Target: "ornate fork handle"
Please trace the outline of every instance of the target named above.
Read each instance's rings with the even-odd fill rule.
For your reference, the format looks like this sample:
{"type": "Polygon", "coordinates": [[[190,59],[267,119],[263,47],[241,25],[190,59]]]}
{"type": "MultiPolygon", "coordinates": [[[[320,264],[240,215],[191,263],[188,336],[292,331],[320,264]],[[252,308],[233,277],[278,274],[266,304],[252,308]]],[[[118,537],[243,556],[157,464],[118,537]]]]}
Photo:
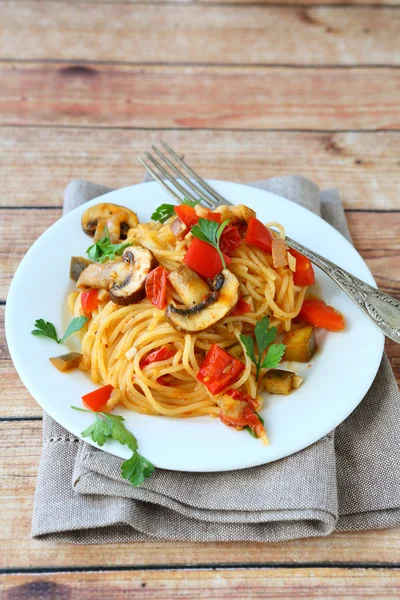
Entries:
{"type": "Polygon", "coordinates": [[[287,237],[286,242],[288,246],[295,249],[303,254],[319,267],[339,285],[367,316],[377,325],[384,334],[395,342],[400,343],[400,302],[396,299],[367,284],[327,259],[287,237]]]}

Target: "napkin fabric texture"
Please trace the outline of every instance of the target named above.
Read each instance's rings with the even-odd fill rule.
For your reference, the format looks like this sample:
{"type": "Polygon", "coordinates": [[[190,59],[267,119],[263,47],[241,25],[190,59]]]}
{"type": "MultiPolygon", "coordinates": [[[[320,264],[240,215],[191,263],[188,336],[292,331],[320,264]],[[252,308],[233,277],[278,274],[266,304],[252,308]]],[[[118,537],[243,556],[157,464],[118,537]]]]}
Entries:
{"type": "MultiPolygon", "coordinates": [[[[140,488],[133,488],[119,476],[121,459],[99,450],[78,439],[45,414],[43,420],[43,448],[35,498],[32,533],[35,538],[87,544],[151,540],[226,541],[275,541],[328,534],[335,530],[349,530],[390,527],[400,525],[400,396],[392,370],[385,354],[376,378],[361,404],[336,430],[311,446],[291,456],[273,463],[248,469],[219,473],[185,473],[158,469],[140,488]]],[[[313,183],[299,176],[286,176],[257,183],[252,185],[285,197],[304,206],[320,215],[350,239],[343,210],[336,190],[320,191],[313,183]]],[[[65,190],[64,212],[108,192],[110,188],[84,181],[73,181],[65,190]]]]}

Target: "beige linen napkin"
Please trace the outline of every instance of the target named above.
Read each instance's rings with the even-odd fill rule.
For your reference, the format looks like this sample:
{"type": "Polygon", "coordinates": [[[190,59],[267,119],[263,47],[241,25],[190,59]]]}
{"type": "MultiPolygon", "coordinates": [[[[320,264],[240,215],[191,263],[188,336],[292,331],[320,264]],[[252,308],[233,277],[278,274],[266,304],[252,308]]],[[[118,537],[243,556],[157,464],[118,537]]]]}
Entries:
{"type": "MultiPolygon", "coordinates": [[[[80,441],[45,414],[43,422],[43,449],[35,498],[32,533],[36,538],[78,543],[100,543],[147,540],[236,541],[275,541],[302,537],[326,535],[336,529],[361,529],[391,527],[400,524],[400,396],[387,357],[383,356],[381,366],[374,382],[363,401],[347,420],[332,433],[308,448],[282,460],[259,467],[222,473],[183,473],[158,469],[140,488],[131,487],[119,475],[121,460],[80,441]]],[[[349,234],[343,210],[335,190],[320,192],[313,183],[298,176],[287,176],[258,183],[253,185],[286,197],[316,212],[349,238],[349,234]]],[[[108,192],[109,188],[83,181],[74,181],[66,188],[64,210],[68,211],[84,202],[108,192]]]]}

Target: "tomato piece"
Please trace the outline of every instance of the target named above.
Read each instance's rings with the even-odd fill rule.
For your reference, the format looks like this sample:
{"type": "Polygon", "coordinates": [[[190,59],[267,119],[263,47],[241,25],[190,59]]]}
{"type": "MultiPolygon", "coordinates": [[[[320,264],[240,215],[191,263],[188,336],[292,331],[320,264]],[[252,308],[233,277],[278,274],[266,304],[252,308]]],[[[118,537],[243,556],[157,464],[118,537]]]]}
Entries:
{"type": "Polygon", "coordinates": [[[249,426],[256,436],[260,438],[266,438],[266,434],[265,429],[258,416],[251,404],[244,400],[235,399],[224,396],[221,402],[221,408],[219,416],[220,420],[226,425],[237,428],[249,426]]]}
{"type": "Polygon", "coordinates": [[[197,375],[197,380],[205,384],[211,394],[216,395],[233,383],[237,381],[245,368],[245,365],[224,350],[220,348],[217,344],[213,344],[210,349],[205,358],[197,375]]]}
{"type": "Polygon", "coordinates": [[[229,315],[234,316],[239,316],[248,313],[252,311],[252,308],[250,304],[244,301],[243,297],[241,296],[238,301],[236,305],[229,315]]]}
{"type": "Polygon", "coordinates": [[[244,239],[247,244],[255,246],[271,255],[272,253],[272,245],[273,237],[271,233],[267,227],[260,221],[257,218],[253,217],[249,221],[245,237],[244,239]]]}
{"type": "Polygon", "coordinates": [[[82,292],[81,295],[81,303],[83,311],[87,315],[91,314],[98,306],[99,301],[98,298],[98,289],[91,289],[93,290],[82,292]]]}
{"type": "Polygon", "coordinates": [[[314,270],[312,264],[309,259],[297,251],[293,249],[288,249],[289,253],[296,259],[296,270],[293,275],[293,280],[295,285],[302,286],[309,286],[315,284],[315,277],[314,270]]]}
{"type": "Polygon", "coordinates": [[[198,222],[199,218],[194,208],[186,204],[180,204],[182,205],[175,206],[174,210],[176,214],[179,218],[186,226],[190,228],[198,222]]]}
{"type": "Polygon", "coordinates": [[[159,266],[150,272],[146,279],[145,286],[146,295],[152,304],[161,309],[165,308],[166,301],[167,279],[167,272],[165,268],[161,266],[159,266]]]}
{"type": "Polygon", "coordinates": [[[112,385],[108,384],[83,396],[82,397],[82,402],[87,408],[96,412],[101,412],[108,400],[109,400],[114,388],[112,385]]]}
{"type": "Polygon", "coordinates": [[[210,211],[209,211],[207,215],[204,217],[205,219],[210,221],[214,221],[220,224],[221,224],[221,214],[219,213],[214,213],[210,211]]]}
{"type": "Polygon", "coordinates": [[[331,331],[342,331],[345,327],[345,319],[343,315],[331,306],[326,305],[322,300],[316,299],[305,299],[299,315],[301,319],[317,327],[321,327],[331,331]]]}
{"type": "MultiPolygon", "coordinates": [[[[222,263],[219,255],[216,249],[208,243],[196,238],[194,238],[188,249],[183,261],[186,265],[204,277],[212,279],[216,275],[222,270],[222,263]]],[[[224,254],[224,259],[227,266],[231,261],[230,257],[224,254]]]]}
{"type": "Polygon", "coordinates": [[[258,408],[258,404],[257,400],[253,398],[250,394],[245,394],[239,390],[235,389],[230,389],[225,392],[225,393],[233,398],[233,399],[238,400],[245,402],[246,402],[255,410],[258,408]]]}
{"type": "Polygon", "coordinates": [[[221,251],[231,257],[232,252],[238,248],[241,244],[242,240],[237,227],[231,225],[227,225],[223,231],[221,235],[220,242],[220,247],[221,251]]]}
{"type": "Polygon", "coordinates": [[[140,361],[140,368],[142,369],[146,366],[152,363],[166,360],[170,358],[175,355],[176,351],[168,347],[165,347],[158,349],[151,352],[145,357],[140,361]]]}

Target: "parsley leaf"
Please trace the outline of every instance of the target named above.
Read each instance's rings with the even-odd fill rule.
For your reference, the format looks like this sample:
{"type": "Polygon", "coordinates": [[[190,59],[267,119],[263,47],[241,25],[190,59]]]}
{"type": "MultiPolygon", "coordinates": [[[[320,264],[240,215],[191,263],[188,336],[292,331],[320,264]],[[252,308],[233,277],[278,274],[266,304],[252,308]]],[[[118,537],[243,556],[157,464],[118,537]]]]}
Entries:
{"type": "Polygon", "coordinates": [[[200,218],[197,224],[192,227],[191,232],[195,237],[207,243],[208,243],[216,249],[220,257],[223,269],[227,268],[226,267],[225,260],[221,251],[219,245],[220,238],[223,231],[228,224],[230,219],[226,219],[221,225],[214,221],[210,221],[206,219],[200,218]]]}
{"type": "Polygon", "coordinates": [[[116,255],[121,255],[126,248],[133,244],[130,242],[125,242],[118,244],[113,244],[110,242],[109,233],[106,227],[105,230],[105,236],[88,248],[86,252],[90,260],[94,262],[98,262],[102,263],[108,260],[114,260],[116,255]]]}
{"type": "Polygon", "coordinates": [[[43,336],[48,337],[54,340],[58,343],[60,343],[55,327],[52,323],[44,321],[44,319],[36,319],[34,326],[37,328],[31,331],[32,335],[39,336],[43,336]]]}
{"type": "Polygon", "coordinates": [[[95,415],[95,422],[81,433],[82,437],[91,437],[94,442],[101,446],[103,446],[107,439],[112,439],[124,445],[126,444],[133,453],[131,457],[123,462],[121,466],[121,476],[135,486],[140,486],[146,478],[150,477],[154,470],[154,466],[150,462],[137,452],[138,448],[138,444],[135,437],[123,424],[124,418],[119,415],[113,415],[109,413],[91,411],[77,407],[71,406],[74,410],[90,413],[95,415]]]}
{"type": "Polygon", "coordinates": [[[63,337],[59,340],[55,326],[51,322],[47,322],[42,319],[36,320],[34,326],[37,328],[31,331],[32,335],[39,336],[44,336],[54,340],[59,344],[63,343],[71,334],[76,332],[80,330],[88,320],[86,316],[80,316],[72,319],[68,326],[66,331],[63,337]]]}
{"type": "Polygon", "coordinates": [[[157,208],[153,213],[150,218],[155,221],[160,221],[158,222],[163,223],[166,221],[172,216],[175,214],[174,211],[175,205],[169,204],[163,204],[157,208]]]}
{"type": "Polygon", "coordinates": [[[125,461],[121,466],[121,476],[125,479],[127,479],[130,483],[136,487],[140,486],[143,483],[144,479],[150,477],[154,470],[154,466],[141,455],[137,452],[134,452],[131,458],[125,461]]]}
{"type": "Polygon", "coordinates": [[[286,346],[283,344],[272,344],[276,337],[277,333],[276,327],[269,328],[269,318],[265,316],[263,319],[256,324],[254,332],[258,348],[258,358],[256,358],[254,348],[254,342],[252,336],[241,335],[240,338],[246,350],[247,355],[256,366],[256,380],[258,380],[261,369],[269,369],[276,368],[282,359],[286,346]],[[263,355],[266,350],[264,358],[263,355]]]}

